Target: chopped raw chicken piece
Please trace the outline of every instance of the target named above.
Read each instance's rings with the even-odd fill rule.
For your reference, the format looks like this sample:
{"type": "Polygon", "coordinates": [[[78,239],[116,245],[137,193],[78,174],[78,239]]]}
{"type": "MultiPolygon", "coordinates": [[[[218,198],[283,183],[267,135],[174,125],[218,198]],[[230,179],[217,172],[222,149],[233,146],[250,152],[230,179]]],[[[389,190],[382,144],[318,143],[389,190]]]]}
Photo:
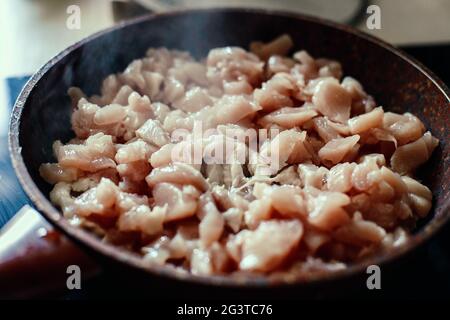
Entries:
{"type": "Polygon", "coordinates": [[[364,221],[361,216],[361,214],[357,212],[354,216],[351,222],[345,225],[338,228],[334,233],[334,237],[340,241],[345,243],[354,244],[367,245],[367,243],[380,243],[386,235],[386,231],[375,223],[370,221],[364,221]]]}
{"type": "Polygon", "coordinates": [[[72,127],[78,137],[83,138],[87,138],[91,133],[95,131],[94,117],[96,113],[100,108],[98,105],[90,103],[84,98],[82,98],[77,102],[77,107],[74,111],[72,115],[71,120],[72,127]]]}
{"type": "Polygon", "coordinates": [[[322,117],[318,117],[313,119],[313,125],[318,134],[325,142],[329,142],[329,141],[334,139],[341,138],[341,136],[338,131],[331,126],[329,121],[326,118],[322,117]]]}
{"type": "Polygon", "coordinates": [[[64,182],[56,183],[49,196],[52,203],[60,207],[66,217],[70,218],[73,216],[73,212],[72,207],[74,200],[71,194],[71,184],[64,182]]]}
{"type": "Polygon", "coordinates": [[[117,92],[117,93],[113,99],[112,102],[114,104],[118,104],[123,106],[127,105],[130,95],[134,92],[132,88],[131,87],[127,85],[123,85],[117,92]]]}
{"type": "Polygon", "coordinates": [[[62,167],[76,168],[82,170],[92,172],[107,168],[115,168],[116,165],[113,159],[115,154],[115,148],[111,136],[98,133],[85,140],[83,144],[70,144],[64,145],[58,148],[57,156],[58,162],[62,167]]]}
{"type": "Polygon", "coordinates": [[[290,36],[286,34],[284,34],[267,43],[255,42],[250,43],[250,50],[263,60],[267,59],[273,55],[286,55],[293,46],[293,42],[290,36]]]}
{"type": "Polygon", "coordinates": [[[299,126],[316,116],[318,113],[314,109],[306,107],[295,108],[291,107],[285,107],[272,112],[265,116],[260,119],[259,123],[264,127],[270,124],[274,123],[288,129],[299,126]]]}
{"type": "Polygon", "coordinates": [[[353,186],[357,189],[362,191],[367,189],[372,186],[373,182],[374,182],[371,178],[371,174],[379,169],[379,167],[385,164],[385,160],[383,155],[375,154],[371,154],[365,156],[360,159],[360,163],[354,168],[352,175],[352,180],[353,186]]]}
{"type": "Polygon", "coordinates": [[[265,111],[273,111],[280,108],[285,107],[291,107],[293,103],[291,96],[296,89],[293,77],[286,73],[277,73],[268,81],[264,83],[261,88],[254,91],[254,98],[256,103],[265,111]]]}
{"type": "Polygon", "coordinates": [[[170,139],[169,135],[164,130],[160,121],[158,120],[148,119],[136,132],[136,136],[144,140],[145,142],[161,147],[169,143],[170,139]]]}
{"type": "Polygon", "coordinates": [[[402,179],[406,185],[409,199],[412,207],[419,217],[425,217],[431,209],[432,203],[431,204],[432,197],[432,193],[428,188],[417,181],[407,176],[403,176],[402,179]]]}
{"type": "Polygon", "coordinates": [[[54,184],[61,182],[71,182],[77,180],[78,176],[78,170],[75,168],[71,168],[69,167],[65,168],[57,163],[45,163],[40,166],[39,171],[40,175],[48,182],[54,184]]]}
{"type": "Polygon", "coordinates": [[[163,265],[170,257],[170,251],[169,247],[170,243],[170,238],[164,235],[149,245],[142,248],[143,257],[144,261],[146,261],[160,265],[163,265]]]}
{"type": "Polygon", "coordinates": [[[298,167],[298,171],[302,186],[304,187],[309,186],[314,187],[318,189],[322,189],[324,184],[326,181],[326,176],[328,172],[328,169],[324,167],[319,167],[315,165],[311,164],[300,164],[298,167]]]}
{"type": "Polygon", "coordinates": [[[326,233],[311,227],[307,228],[306,229],[303,238],[303,240],[306,245],[310,251],[314,254],[320,248],[325,244],[329,242],[331,239],[330,235],[326,233]]]}
{"type": "Polygon", "coordinates": [[[330,191],[335,191],[344,193],[349,191],[352,187],[352,175],[356,165],[355,163],[341,163],[331,168],[328,173],[326,178],[327,184],[327,189],[330,191]]]}
{"type": "Polygon", "coordinates": [[[272,203],[272,207],[283,216],[294,218],[298,218],[306,214],[306,205],[300,188],[291,186],[281,186],[279,187],[275,187],[270,193],[270,198],[272,203]]]}
{"type": "Polygon", "coordinates": [[[264,272],[268,272],[276,268],[285,261],[287,257],[298,244],[303,234],[303,226],[301,222],[297,220],[281,221],[274,220],[272,221],[262,222],[256,230],[249,232],[245,234],[241,249],[241,258],[239,264],[239,268],[243,270],[248,270],[264,272]]]}
{"type": "Polygon", "coordinates": [[[116,162],[120,164],[129,163],[141,160],[147,161],[152,153],[155,151],[155,148],[150,146],[145,142],[141,140],[137,140],[132,142],[125,144],[119,147],[115,156],[116,162]]]}
{"type": "Polygon", "coordinates": [[[383,117],[384,113],[382,107],[378,107],[367,113],[351,118],[348,122],[351,134],[358,134],[367,131],[372,128],[380,127],[383,122],[383,117]]]}
{"type": "Polygon", "coordinates": [[[410,142],[414,141],[418,139],[422,136],[425,131],[424,127],[421,121],[416,117],[410,113],[406,113],[402,115],[389,112],[385,112],[383,119],[383,127],[390,133],[394,136],[399,145],[403,145],[410,142]]]}
{"type": "Polygon", "coordinates": [[[268,60],[266,66],[267,70],[266,71],[268,74],[270,76],[276,73],[285,72],[289,72],[294,65],[295,65],[295,61],[293,59],[284,57],[277,55],[272,55],[268,60]]]}
{"type": "Polygon", "coordinates": [[[126,111],[124,107],[118,104],[111,104],[106,106],[105,106],[96,111],[93,120],[94,124],[99,125],[109,125],[117,123],[124,119],[126,115],[126,111]]]}
{"type": "Polygon", "coordinates": [[[191,261],[191,270],[193,274],[204,275],[211,275],[215,273],[222,273],[226,268],[229,259],[223,247],[219,243],[215,242],[212,246],[206,249],[197,248],[193,250],[191,261]]]}
{"type": "Polygon", "coordinates": [[[272,139],[265,142],[261,147],[260,154],[266,161],[275,158],[278,162],[278,167],[275,168],[276,172],[287,164],[299,163],[311,158],[311,155],[306,147],[306,131],[300,132],[294,129],[290,129],[281,132],[272,139]]]}
{"type": "Polygon", "coordinates": [[[158,120],[162,123],[164,123],[164,121],[167,115],[170,111],[170,107],[165,104],[160,102],[153,102],[152,105],[153,113],[155,114],[156,120],[158,120]]]}
{"type": "Polygon", "coordinates": [[[226,82],[223,84],[224,88],[224,93],[230,95],[240,95],[251,94],[253,90],[252,86],[246,81],[244,80],[240,80],[238,81],[226,82]]]}
{"type": "Polygon", "coordinates": [[[267,198],[263,198],[265,199],[255,200],[250,203],[248,210],[244,214],[244,219],[247,226],[251,229],[255,229],[259,225],[261,221],[270,219],[272,212],[271,200],[267,198]]]}
{"type": "Polygon", "coordinates": [[[351,106],[351,97],[347,91],[342,87],[336,79],[332,78],[324,78],[316,85],[312,100],[313,104],[317,107],[318,111],[331,120],[344,123],[349,119],[351,106]]]}
{"type": "Polygon", "coordinates": [[[306,80],[310,80],[317,77],[318,75],[318,67],[313,57],[308,54],[305,50],[302,50],[295,53],[294,52],[293,58],[299,62],[300,62],[300,64],[296,64],[292,70],[302,75],[306,80]]]}
{"type": "Polygon", "coordinates": [[[231,96],[225,95],[223,98],[216,102],[214,106],[214,112],[215,122],[218,124],[222,124],[235,123],[244,118],[255,113],[259,109],[253,105],[245,98],[241,96],[231,96]]]}
{"type": "Polygon", "coordinates": [[[145,160],[138,160],[131,162],[117,165],[116,169],[119,174],[122,178],[126,178],[138,182],[143,182],[145,178],[149,173],[151,169],[150,164],[145,160]]]}
{"type": "Polygon", "coordinates": [[[344,158],[352,149],[357,143],[361,137],[358,135],[354,135],[349,137],[343,138],[338,138],[330,140],[329,142],[320,149],[318,154],[322,161],[329,162],[335,164],[339,162],[344,159],[344,158]]]}
{"type": "Polygon", "coordinates": [[[110,180],[105,178],[102,178],[99,184],[95,187],[86,191],[76,198],[73,203],[73,208],[75,213],[81,216],[88,216],[92,214],[97,214],[109,216],[109,215],[116,216],[118,213],[113,209],[114,203],[115,205],[117,195],[119,191],[117,186],[110,180]]]}
{"type": "Polygon", "coordinates": [[[227,226],[229,226],[233,232],[237,233],[240,229],[242,224],[244,213],[241,209],[233,207],[234,208],[230,208],[223,213],[223,217],[227,226]]]}
{"type": "Polygon", "coordinates": [[[178,259],[185,258],[190,259],[192,252],[198,245],[198,236],[199,238],[198,230],[198,226],[196,222],[188,222],[186,223],[180,223],[180,224],[175,235],[171,240],[169,244],[170,256],[171,258],[178,259]]]}
{"type": "Polygon", "coordinates": [[[213,83],[231,82],[236,80],[245,79],[249,84],[253,86],[259,83],[262,78],[264,63],[259,60],[258,57],[240,48],[234,47],[226,47],[224,48],[219,48],[211,50],[208,55],[206,62],[208,68],[207,71],[207,78],[213,83]]]}
{"type": "Polygon", "coordinates": [[[200,240],[203,244],[206,247],[212,244],[213,242],[218,241],[222,234],[225,222],[223,217],[217,208],[212,197],[208,194],[206,194],[201,197],[199,202],[201,214],[201,220],[199,226],[199,236],[200,240]]]}
{"type": "Polygon", "coordinates": [[[167,208],[167,205],[163,207],[154,207],[151,211],[148,206],[144,205],[137,206],[139,207],[134,207],[120,216],[117,222],[117,226],[119,230],[124,231],[140,231],[150,236],[160,234],[163,230],[163,224],[167,208]]]}
{"type": "Polygon", "coordinates": [[[296,169],[295,166],[290,166],[283,170],[276,176],[272,179],[272,182],[277,183],[281,185],[291,185],[300,186],[302,183],[299,174],[296,169]]]}
{"type": "Polygon", "coordinates": [[[196,190],[188,190],[189,186],[181,187],[183,186],[167,183],[158,183],[153,188],[152,192],[156,206],[162,206],[167,205],[167,211],[164,220],[166,222],[186,218],[195,215],[197,208],[197,200],[199,195],[196,190]]]}
{"type": "Polygon", "coordinates": [[[439,142],[436,138],[431,135],[430,132],[426,132],[422,137],[415,141],[405,145],[398,147],[394,153],[391,158],[391,165],[393,170],[401,174],[405,174],[409,173],[413,171],[419,166],[426,162],[430,157],[433,151],[437,146],[439,142]]]}
{"type": "Polygon", "coordinates": [[[190,184],[196,187],[200,190],[205,191],[210,187],[207,182],[201,174],[201,173],[192,167],[186,164],[180,163],[176,163],[165,167],[157,168],[153,169],[149,176],[146,177],[146,180],[149,186],[153,186],[159,183],[166,182],[170,183],[185,184],[190,184]]]}
{"type": "Polygon", "coordinates": [[[309,223],[318,229],[328,231],[348,223],[349,217],[347,213],[343,207],[350,203],[350,198],[345,194],[338,192],[322,192],[312,200],[312,209],[309,214],[308,219],[309,223]]]}
{"type": "Polygon", "coordinates": [[[175,144],[170,143],[163,146],[158,150],[153,153],[152,154],[150,158],[150,163],[154,168],[163,167],[169,165],[172,161],[172,152],[175,146],[175,144]]]}

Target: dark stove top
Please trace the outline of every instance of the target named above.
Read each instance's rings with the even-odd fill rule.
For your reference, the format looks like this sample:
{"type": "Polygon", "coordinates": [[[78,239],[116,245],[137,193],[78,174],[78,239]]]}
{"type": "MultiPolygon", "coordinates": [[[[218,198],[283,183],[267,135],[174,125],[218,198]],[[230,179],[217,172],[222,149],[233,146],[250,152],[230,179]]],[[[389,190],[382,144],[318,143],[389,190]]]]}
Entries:
{"type": "MultiPolygon", "coordinates": [[[[416,252],[408,263],[387,278],[382,280],[382,290],[375,294],[365,289],[350,291],[343,293],[338,297],[359,298],[371,297],[386,298],[450,298],[450,225],[447,225],[436,237],[416,252]]],[[[0,132],[0,229],[24,204],[31,203],[20,186],[12,168],[7,147],[6,132],[0,132]]],[[[72,299],[101,298],[120,298],[147,297],[148,293],[143,295],[139,290],[135,292],[125,289],[129,286],[125,283],[117,280],[122,278],[107,268],[102,275],[91,280],[76,294],[69,292],[58,294],[55,298],[72,299]]],[[[402,47],[405,51],[414,56],[433,71],[450,86],[450,44],[437,44],[435,45],[402,47]]],[[[28,77],[7,79],[11,107],[28,77]]],[[[7,117],[7,114],[0,114],[0,117],[7,117]]],[[[190,296],[195,298],[195,292],[190,296]]]]}

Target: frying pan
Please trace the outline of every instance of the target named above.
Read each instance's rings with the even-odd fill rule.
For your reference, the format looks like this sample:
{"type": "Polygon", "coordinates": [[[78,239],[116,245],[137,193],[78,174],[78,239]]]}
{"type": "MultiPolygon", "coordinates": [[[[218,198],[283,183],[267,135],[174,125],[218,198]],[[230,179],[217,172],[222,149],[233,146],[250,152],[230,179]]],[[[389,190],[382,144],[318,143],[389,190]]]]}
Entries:
{"type": "Polygon", "coordinates": [[[22,186],[38,210],[58,231],[74,241],[86,253],[93,257],[102,264],[125,271],[129,283],[186,289],[191,288],[205,292],[255,292],[295,292],[296,296],[314,291],[341,288],[364,276],[367,266],[375,264],[383,267],[415,250],[437,232],[449,219],[450,198],[449,145],[449,90],[444,83],[418,62],[401,51],[382,41],[345,26],[304,15],[252,9],[195,9],[170,12],[145,16],[118,25],[89,37],[68,48],[53,58],[34,75],[25,86],[14,106],[10,126],[9,139],[12,162],[22,186]],[[147,48],[163,46],[188,51],[197,58],[204,57],[211,48],[231,45],[246,47],[253,40],[268,41],[283,33],[287,33],[294,39],[295,49],[307,49],[313,56],[333,58],[341,62],[345,73],[361,81],[367,91],[374,95],[377,102],[388,110],[398,112],[411,112],[419,117],[440,143],[429,162],[418,171],[419,178],[432,190],[434,196],[433,209],[428,218],[422,222],[406,244],[337,272],[290,279],[271,280],[263,277],[251,278],[235,278],[219,276],[205,277],[185,273],[181,274],[165,267],[149,266],[137,256],[116,247],[106,244],[89,232],[71,226],[50,202],[48,197],[51,186],[44,182],[37,171],[42,162],[52,162],[52,142],[58,139],[65,141],[74,136],[70,124],[71,107],[67,89],[72,86],[79,86],[88,96],[99,92],[102,79],[108,75],[123,70],[129,62],[144,55],[147,48]]]}

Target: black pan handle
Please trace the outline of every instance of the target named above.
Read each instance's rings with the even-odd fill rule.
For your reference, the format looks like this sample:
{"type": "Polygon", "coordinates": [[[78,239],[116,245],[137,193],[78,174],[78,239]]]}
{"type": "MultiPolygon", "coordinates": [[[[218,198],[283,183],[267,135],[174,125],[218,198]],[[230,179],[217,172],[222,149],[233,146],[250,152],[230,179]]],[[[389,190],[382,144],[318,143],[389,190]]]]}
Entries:
{"type": "Polygon", "coordinates": [[[65,236],[56,231],[37,211],[26,205],[0,230],[0,298],[12,299],[36,297],[67,289],[67,279],[73,273],[68,273],[68,266],[77,265],[81,271],[81,282],[99,273],[100,269],[99,265],[90,257],[65,236]]]}

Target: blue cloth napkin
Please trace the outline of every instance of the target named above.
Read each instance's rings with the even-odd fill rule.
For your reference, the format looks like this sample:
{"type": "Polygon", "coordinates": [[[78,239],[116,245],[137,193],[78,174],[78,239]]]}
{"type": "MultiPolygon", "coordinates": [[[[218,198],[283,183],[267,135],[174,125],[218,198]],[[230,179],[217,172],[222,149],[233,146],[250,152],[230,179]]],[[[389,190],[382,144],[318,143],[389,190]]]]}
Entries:
{"type": "MultiPolygon", "coordinates": [[[[11,163],[8,147],[7,135],[3,133],[0,137],[0,228],[10,219],[11,219],[18,210],[25,204],[31,204],[31,202],[21,187],[11,163]]],[[[29,77],[27,76],[6,79],[8,102],[8,112],[1,112],[0,117],[5,117],[9,119],[10,113],[16,99],[29,77]]]]}

